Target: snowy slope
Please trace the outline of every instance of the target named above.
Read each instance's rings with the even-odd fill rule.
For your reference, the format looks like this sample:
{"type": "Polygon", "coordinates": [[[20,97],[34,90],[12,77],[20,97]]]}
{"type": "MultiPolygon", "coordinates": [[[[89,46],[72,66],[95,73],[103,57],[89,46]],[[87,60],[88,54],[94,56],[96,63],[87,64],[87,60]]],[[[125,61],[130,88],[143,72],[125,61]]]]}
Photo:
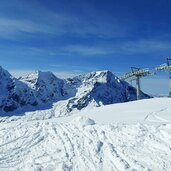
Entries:
{"type": "Polygon", "coordinates": [[[35,120],[28,120],[24,117],[20,117],[16,120],[5,119],[1,120],[0,129],[0,170],[5,171],[54,171],[67,171],[103,171],[126,171],[124,170],[135,171],[159,171],[163,170],[167,171],[171,170],[171,115],[171,99],[167,98],[157,98],[155,99],[143,100],[132,102],[103,106],[96,109],[86,109],[78,114],[73,115],[69,117],[47,119],[39,117],[35,120]]]}
{"type": "Polygon", "coordinates": [[[90,110],[91,109],[86,109],[72,116],[64,118],[60,118],[60,122],[65,122],[69,121],[78,116],[82,116],[94,119],[97,123],[102,124],[110,124],[115,122],[120,123],[124,123],[130,124],[139,122],[144,123],[150,122],[155,123],[166,123],[171,122],[171,98],[154,98],[152,99],[148,99],[130,102],[125,103],[115,104],[104,106],[90,110]]]}

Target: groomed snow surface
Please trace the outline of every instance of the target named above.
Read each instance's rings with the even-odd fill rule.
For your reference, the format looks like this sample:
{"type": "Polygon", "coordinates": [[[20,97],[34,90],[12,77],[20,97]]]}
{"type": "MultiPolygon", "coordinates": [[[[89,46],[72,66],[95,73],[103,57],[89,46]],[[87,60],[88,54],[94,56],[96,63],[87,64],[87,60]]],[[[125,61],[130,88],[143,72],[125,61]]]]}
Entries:
{"type": "MultiPolygon", "coordinates": [[[[59,117],[61,118],[52,117],[45,119],[40,118],[32,119],[33,113],[30,113],[31,118],[29,120],[29,113],[25,116],[19,116],[12,119],[8,118],[1,118],[0,129],[0,171],[86,171],[123,171],[127,170],[132,171],[152,171],[171,171],[171,99],[167,98],[155,98],[153,99],[143,100],[132,102],[104,106],[94,109],[86,109],[78,113],[68,117],[59,117]]],[[[43,114],[43,110],[36,113],[43,114]]],[[[48,110],[44,111],[47,115],[48,110]]]]}

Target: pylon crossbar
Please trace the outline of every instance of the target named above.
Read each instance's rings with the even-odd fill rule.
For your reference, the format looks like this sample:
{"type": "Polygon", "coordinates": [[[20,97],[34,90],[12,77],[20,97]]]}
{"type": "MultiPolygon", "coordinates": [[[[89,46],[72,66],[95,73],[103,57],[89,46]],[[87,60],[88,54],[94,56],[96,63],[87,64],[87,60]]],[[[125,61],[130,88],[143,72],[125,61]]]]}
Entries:
{"type": "Polygon", "coordinates": [[[125,80],[132,77],[144,77],[151,74],[152,73],[148,70],[150,69],[136,69],[138,70],[134,70],[125,74],[125,75],[120,78],[120,79],[125,80]]]}
{"type": "Polygon", "coordinates": [[[165,71],[169,73],[169,97],[171,97],[171,58],[166,58],[166,63],[159,66],[154,69],[157,71],[165,71]]]}
{"type": "Polygon", "coordinates": [[[156,71],[163,71],[161,70],[167,71],[171,71],[171,65],[168,66],[167,64],[162,64],[164,65],[160,65],[160,66],[155,68],[156,71]]]}

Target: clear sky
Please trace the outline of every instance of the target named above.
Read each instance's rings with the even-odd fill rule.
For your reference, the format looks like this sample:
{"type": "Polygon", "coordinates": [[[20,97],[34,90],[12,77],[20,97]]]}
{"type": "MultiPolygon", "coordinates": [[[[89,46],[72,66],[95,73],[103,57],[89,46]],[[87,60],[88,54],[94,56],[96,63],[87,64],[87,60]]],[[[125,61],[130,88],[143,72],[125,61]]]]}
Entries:
{"type": "MultiPolygon", "coordinates": [[[[60,77],[65,77],[96,70],[112,70],[116,75],[120,75],[129,70],[131,66],[152,68],[165,62],[165,57],[171,55],[171,0],[13,0],[9,1],[5,0],[0,0],[0,65],[16,75],[20,75],[35,70],[49,70],[54,72],[60,77]]],[[[167,73],[158,76],[152,77],[143,81],[144,83],[143,87],[147,92],[156,93],[167,93],[168,89],[167,80],[167,73]]]]}

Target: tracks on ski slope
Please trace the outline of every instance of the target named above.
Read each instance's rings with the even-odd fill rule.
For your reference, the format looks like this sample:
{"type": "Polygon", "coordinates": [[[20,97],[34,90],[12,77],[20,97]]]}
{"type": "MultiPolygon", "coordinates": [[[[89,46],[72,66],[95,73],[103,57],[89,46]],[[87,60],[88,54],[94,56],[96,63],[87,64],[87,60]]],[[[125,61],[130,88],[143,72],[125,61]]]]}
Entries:
{"type": "Polygon", "coordinates": [[[171,170],[171,160],[170,162],[171,154],[171,124],[165,124],[158,126],[153,126],[141,124],[130,125],[122,124],[100,125],[89,125],[85,126],[80,123],[59,124],[54,121],[49,120],[47,121],[38,121],[13,124],[6,126],[3,123],[0,127],[0,170],[3,171],[26,170],[30,171],[39,170],[55,170],[59,171],[61,170],[100,171],[102,170],[107,171],[114,170],[118,171],[131,170],[171,170]]]}

